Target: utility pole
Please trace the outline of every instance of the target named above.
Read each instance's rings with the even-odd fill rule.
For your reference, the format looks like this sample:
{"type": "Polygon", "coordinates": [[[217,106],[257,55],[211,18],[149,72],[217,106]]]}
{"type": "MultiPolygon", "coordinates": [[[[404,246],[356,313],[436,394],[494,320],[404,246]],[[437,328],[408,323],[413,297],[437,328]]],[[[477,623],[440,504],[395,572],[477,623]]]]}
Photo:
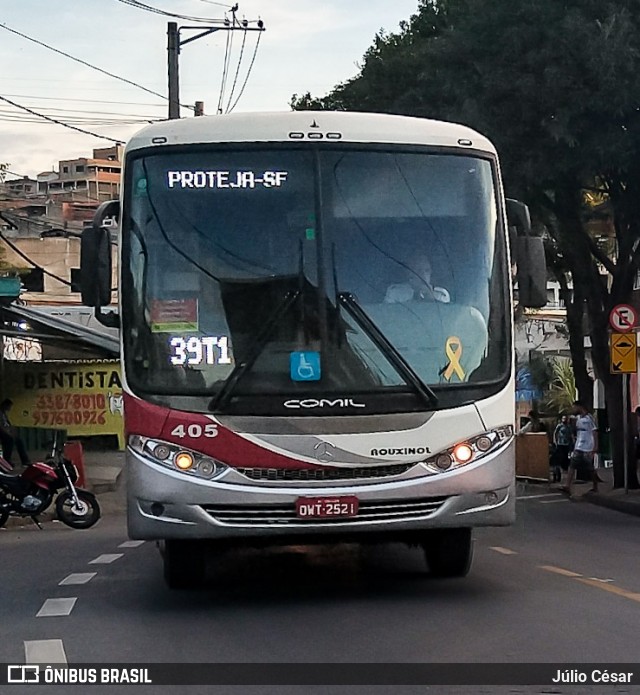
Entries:
{"type": "Polygon", "coordinates": [[[168,90],[169,104],[168,119],[178,119],[180,116],[179,91],[179,50],[180,46],[179,29],[176,22],[169,22],[167,32],[168,70],[168,90]]]}
{"type": "MultiPolygon", "coordinates": [[[[239,6],[235,4],[231,9],[232,19],[219,20],[220,26],[178,26],[176,22],[168,22],[167,29],[168,85],[168,96],[169,102],[168,119],[180,119],[179,76],[179,57],[181,47],[191,42],[220,30],[225,31],[257,31],[261,32],[265,30],[263,21],[259,19],[255,22],[256,26],[250,26],[251,22],[245,19],[239,20],[235,17],[239,6]],[[180,31],[198,31],[199,33],[181,41],[180,31]]],[[[204,115],[204,102],[195,102],[195,115],[204,115]]]]}

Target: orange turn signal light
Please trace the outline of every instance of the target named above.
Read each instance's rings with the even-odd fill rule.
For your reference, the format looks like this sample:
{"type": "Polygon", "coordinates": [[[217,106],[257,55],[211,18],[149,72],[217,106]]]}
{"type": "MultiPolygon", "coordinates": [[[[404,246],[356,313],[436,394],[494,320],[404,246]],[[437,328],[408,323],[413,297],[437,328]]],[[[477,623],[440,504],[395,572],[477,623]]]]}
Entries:
{"type": "Polygon", "coordinates": [[[181,470],[185,471],[190,469],[194,466],[194,461],[193,457],[190,453],[186,452],[181,452],[176,455],[174,460],[175,466],[181,470]]]}

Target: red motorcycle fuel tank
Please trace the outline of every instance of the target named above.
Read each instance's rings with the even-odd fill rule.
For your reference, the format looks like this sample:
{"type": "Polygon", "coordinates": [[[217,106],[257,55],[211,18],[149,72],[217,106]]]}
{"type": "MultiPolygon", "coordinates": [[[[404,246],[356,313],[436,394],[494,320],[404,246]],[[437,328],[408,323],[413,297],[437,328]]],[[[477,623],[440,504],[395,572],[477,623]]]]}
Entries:
{"type": "Polygon", "coordinates": [[[21,475],[23,479],[44,489],[48,489],[52,483],[56,481],[57,477],[55,470],[50,466],[44,463],[39,462],[29,465],[21,475]]]}

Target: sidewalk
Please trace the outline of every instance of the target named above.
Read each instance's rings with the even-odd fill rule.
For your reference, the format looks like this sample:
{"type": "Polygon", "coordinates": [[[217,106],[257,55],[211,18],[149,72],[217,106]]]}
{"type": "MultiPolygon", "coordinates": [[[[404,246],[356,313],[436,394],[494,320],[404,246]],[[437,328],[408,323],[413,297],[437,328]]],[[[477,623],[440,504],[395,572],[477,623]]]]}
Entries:
{"type": "MultiPolygon", "coordinates": [[[[598,493],[591,493],[592,483],[575,483],[573,487],[573,494],[572,498],[579,502],[587,502],[625,513],[640,516],[640,490],[630,490],[625,494],[624,489],[613,488],[613,468],[598,468],[598,474],[603,482],[598,484],[598,493]]],[[[551,490],[560,490],[561,485],[557,483],[548,483],[551,490]]]]}
{"type": "Polygon", "coordinates": [[[581,500],[629,514],[640,516],[640,490],[629,490],[626,494],[623,488],[613,488],[613,468],[597,468],[598,475],[604,482],[598,484],[598,493],[593,493],[589,492],[592,486],[590,482],[584,485],[576,486],[576,495],[579,495],[581,500]]]}

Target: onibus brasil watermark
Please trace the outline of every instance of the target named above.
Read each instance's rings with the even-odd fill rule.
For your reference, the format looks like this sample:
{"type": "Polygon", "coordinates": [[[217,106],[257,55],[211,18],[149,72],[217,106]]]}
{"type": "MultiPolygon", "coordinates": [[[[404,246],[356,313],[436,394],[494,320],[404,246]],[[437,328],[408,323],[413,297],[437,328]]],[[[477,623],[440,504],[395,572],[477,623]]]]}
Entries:
{"type": "Polygon", "coordinates": [[[148,668],[128,667],[85,667],[25,665],[7,665],[7,684],[56,684],[60,683],[69,684],[149,684],[153,682],[150,676],[148,668]]]}

